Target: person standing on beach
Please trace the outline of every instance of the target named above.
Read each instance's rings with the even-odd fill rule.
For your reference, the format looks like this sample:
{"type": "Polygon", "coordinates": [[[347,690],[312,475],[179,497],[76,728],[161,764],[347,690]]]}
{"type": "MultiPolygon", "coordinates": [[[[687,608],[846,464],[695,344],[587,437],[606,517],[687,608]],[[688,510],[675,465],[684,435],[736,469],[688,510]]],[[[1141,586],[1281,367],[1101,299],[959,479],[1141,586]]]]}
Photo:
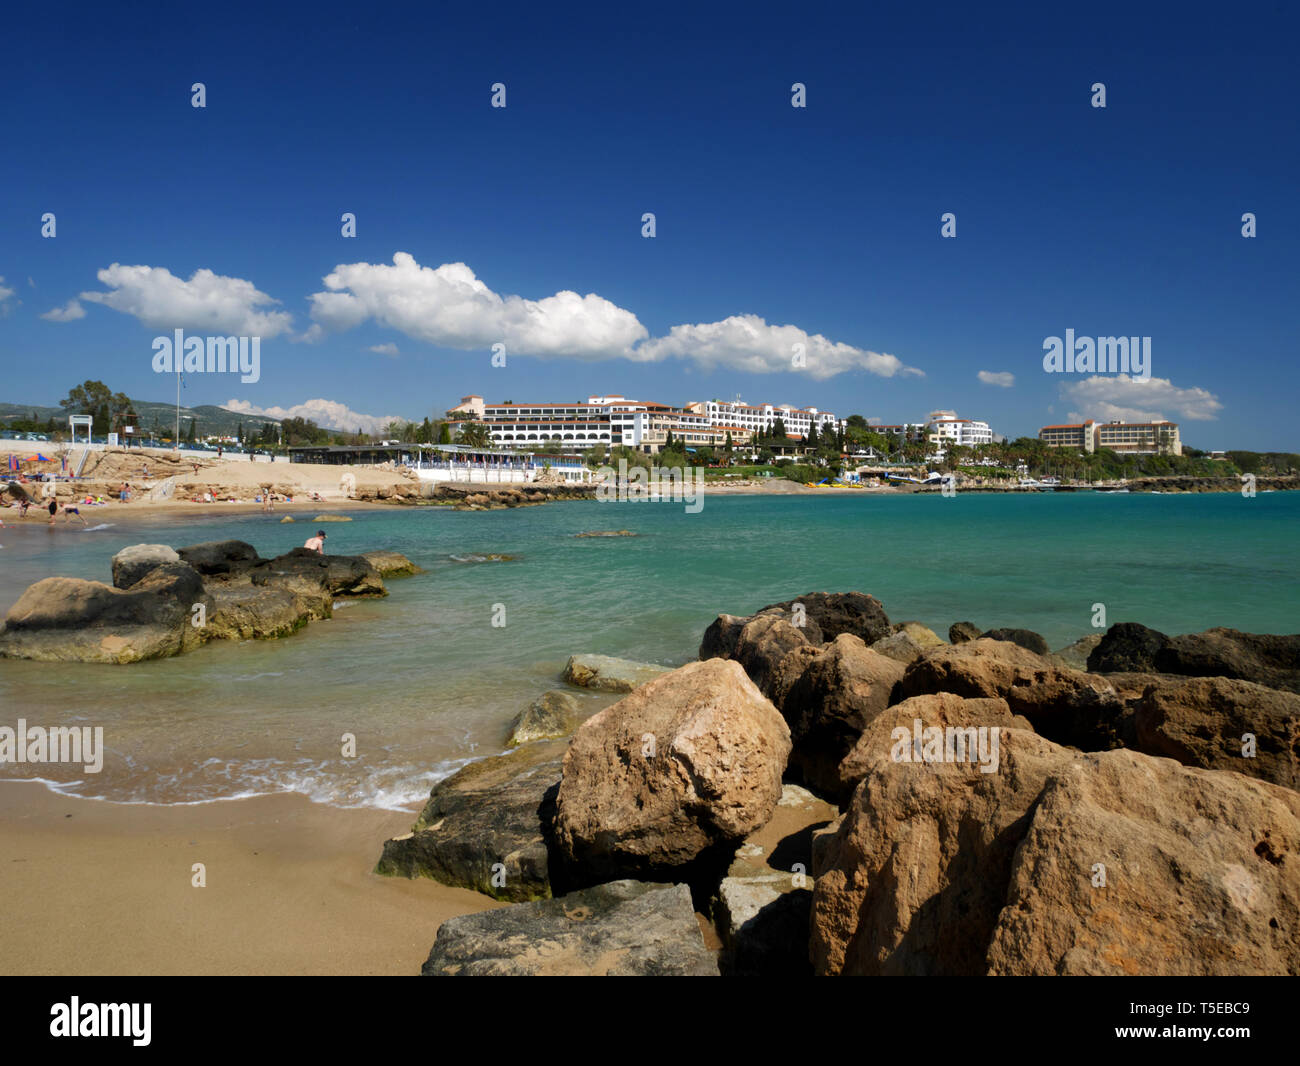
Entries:
{"type": "Polygon", "coordinates": [[[324,541],[327,535],[323,530],[318,530],[316,536],[308,539],[304,544],[304,548],[311,550],[323,555],[324,541]]]}

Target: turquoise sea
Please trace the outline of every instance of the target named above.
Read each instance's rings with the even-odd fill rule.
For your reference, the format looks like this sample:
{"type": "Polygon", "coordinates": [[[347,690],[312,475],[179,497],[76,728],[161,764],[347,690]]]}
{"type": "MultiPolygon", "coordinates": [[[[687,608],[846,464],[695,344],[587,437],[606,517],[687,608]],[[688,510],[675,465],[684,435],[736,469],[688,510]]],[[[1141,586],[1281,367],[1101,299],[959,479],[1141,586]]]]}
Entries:
{"type": "MultiPolygon", "coordinates": [[[[573,502],[513,510],[465,513],[436,508],[352,511],[353,522],[328,525],[330,552],[397,549],[427,569],[423,575],[390,581],[391,596],[381,601],[341,601],[333,617],[281,641],[212,644],[180,658],[118,667],[0,661],[0,724],[103,725],[108,756],[101,774],[79,776],[71,766],[6,766],[4,777],[40,777],[66,792],[126,802],[191,803],[288,789],[337,805],[414,809],[434,781],[470,759],[502,750],[508,720],[532,699],[553,685],[569,653],[596,652],[676,665],[694,658],[703,629],[721,611],[739,614],[813,590],[870,592],[881,599],[893,621],[917,619],[942,634],[956,620],[1035,629],[1057,648],[1090,631],[1094,604],[1104,603],[1108,622],[1137,621],[1173,634],[1223,625],[1260,633],[1300,631],[1300,569],[1296,549],[1300,494],[1056,495],[711,496],[697,515],[677,504],[573,502]],[[637,532],[634,538],[576,539],[579,531],[621,528],[637,532]],[[474,563],[452,557],[491,552],[518,555],[516,562],[474,563]],[[341,758],[341,736],[357,736],[357,758],[341,758]],[[491,625],[496,604],[504,605],[506,626],[491,625]]],[[[289,526],[279,516],[158,516],[89,530],[36,523],[0,530],[0,611],[7,611],[28,583],[53,574],[108,580],[111,555],[131,543],[244,539],[268,557],[300,544],[313,530],[308,510],[289,526]]],[[[592,710],[611,700],[583,694],[592,710]]]]}

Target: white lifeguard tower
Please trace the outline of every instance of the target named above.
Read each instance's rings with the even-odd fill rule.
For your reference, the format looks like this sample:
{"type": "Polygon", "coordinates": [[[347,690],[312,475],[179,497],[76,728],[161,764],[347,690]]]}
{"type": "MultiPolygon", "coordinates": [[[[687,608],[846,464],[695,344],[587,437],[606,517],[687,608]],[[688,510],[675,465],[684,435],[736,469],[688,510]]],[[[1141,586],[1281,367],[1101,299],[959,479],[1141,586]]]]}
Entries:
{"type": "Polygon", "coordinates": [[[69,415],[70,442],[69,453],[77,446],[77,431],[79,426],[85,433],[84,447],[80,458],[72,472],[73,477],[79,477],[89,454],[92,441],[93,418],[89,415],[81,414],[69,415]]]}

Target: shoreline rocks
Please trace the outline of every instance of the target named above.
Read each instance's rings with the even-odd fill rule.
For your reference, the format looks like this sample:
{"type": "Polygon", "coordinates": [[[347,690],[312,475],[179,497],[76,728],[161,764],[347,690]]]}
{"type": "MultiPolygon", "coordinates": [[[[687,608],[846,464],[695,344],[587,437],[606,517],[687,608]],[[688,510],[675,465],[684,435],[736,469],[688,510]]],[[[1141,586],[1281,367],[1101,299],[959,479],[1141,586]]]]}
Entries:
{"type": "MultiPolygon", "coordinates": [[[[133,545],[117,553],[112,560],[113,585],[70,578],[47,578],[27,588],[0,625],[0,656],[54,662],[128,663],[178,655],[215,639],[269,639],[289,635],[315,619],[330,617],[335,596],[387,596],[379,571],[364,557],[322,555],[299,548],[272,559],[262,559],[252,545],[235,540],[204,543],[173,549],[165,545],[133,545]]],[[[398,553],[382,553],[388,573],[415,572],[415,566],[398,553]]]]}

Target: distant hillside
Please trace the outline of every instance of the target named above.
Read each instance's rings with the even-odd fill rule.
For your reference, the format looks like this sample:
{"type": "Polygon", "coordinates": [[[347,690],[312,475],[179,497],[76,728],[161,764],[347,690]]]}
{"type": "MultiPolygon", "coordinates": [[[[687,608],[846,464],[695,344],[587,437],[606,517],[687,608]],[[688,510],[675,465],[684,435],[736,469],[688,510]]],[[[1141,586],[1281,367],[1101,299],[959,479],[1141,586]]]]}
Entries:
{"type": "MultiPolygon", "coordinates": [[[[198,435],[235,435],[241,423],[246,434],[257,433],[267,424],[278,425],[280,420],[268,417],[235,413],[213,405],[200,405],[192,408],[181,406],[181,434],[187,434],[189,421],[196,418],[198,435]]],[[[140,430],[147,434],[150,430],[169,437],[174,429],[176,408],[173,404],[134,400],[134,407],[140,418],[140,430]]],[[[0,402],[0,428],[13,420],[34,418],[43,422],[53,417],[58,427],[67,430],[66,416],[61,408],[0,402]]]]}

